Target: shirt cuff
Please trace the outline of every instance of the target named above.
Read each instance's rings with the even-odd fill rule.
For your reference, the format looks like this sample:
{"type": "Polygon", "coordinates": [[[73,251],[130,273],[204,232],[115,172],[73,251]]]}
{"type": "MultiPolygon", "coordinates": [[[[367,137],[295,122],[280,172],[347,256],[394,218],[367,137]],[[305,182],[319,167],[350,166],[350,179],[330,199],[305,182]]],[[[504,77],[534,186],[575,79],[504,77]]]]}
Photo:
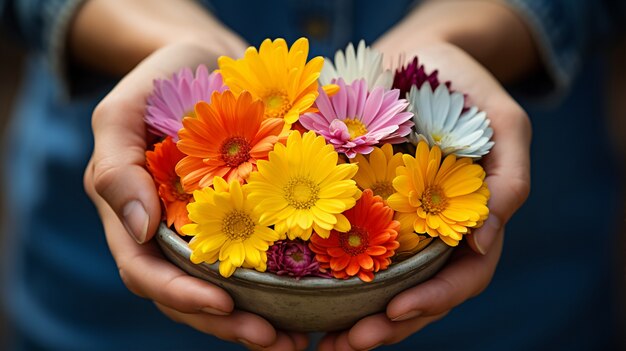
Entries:
{"type": "Polygon", "coordinates": [[[506,0],[512,10],[519,14],[528,26],[538,48],[544,67],[545,75],[530,82],[523,82],[522,93],[532,95],[546,94],[552,98],[564,95],[571,86],[573,79],[580,67],[581,42],[568,26],[571,19],[566,17],[572,13],[562,7],[569,4],[559,5],[552,1],[524,0],[506,0]]]}
{"type": "Polygon", "coordinates": [[[54,74],[57,76],[65,91],[69,91],[68,67],[66,53],[70,27],[76,14],[81,7],[87,0],[54,0],[43,2],[44,24],[47,33],[44,37],[44,45],[47,49],[45,52],[46,58],[54,74]]]}

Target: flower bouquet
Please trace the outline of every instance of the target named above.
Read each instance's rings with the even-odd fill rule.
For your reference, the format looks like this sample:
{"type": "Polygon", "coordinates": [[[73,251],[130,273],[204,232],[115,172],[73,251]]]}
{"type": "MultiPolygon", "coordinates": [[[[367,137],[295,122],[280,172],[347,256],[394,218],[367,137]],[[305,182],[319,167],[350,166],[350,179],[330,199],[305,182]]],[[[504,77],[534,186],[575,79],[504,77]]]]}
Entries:
{"type": "Polygon", "coordinates": [[[214,73],[201,64],[194,73],[187,67],[168,79],[155,81],[153,94],[148,98],[145,120],[156,141],[146,153],[147,168],[153,177],[164,207],[164,220],[158,238],[167,256],[189,273],[216,283],[230,292],[238,307],[263,315],[279,328],[295,330],[333,330],[345,328],[363,316],[380,311],[395,294],[430,277],[445,262],[451,248],[487,219],[489,194],[483,168],[475,162],[490,151],[492,131],[485,113],[467,104],[464,94],[452,90],[451,82],[439,82],[436,71],[429,74],[417,59],[393,72],[383,67],[382,55],[360,41],[356,50],[352,44],[335,55],[334,61],[318,57],[308,60],[308,40],[302,37],[289,47],[283,39],[265,40],[259,48],[249,47],[242,58],[220,57],[214,73]]]}

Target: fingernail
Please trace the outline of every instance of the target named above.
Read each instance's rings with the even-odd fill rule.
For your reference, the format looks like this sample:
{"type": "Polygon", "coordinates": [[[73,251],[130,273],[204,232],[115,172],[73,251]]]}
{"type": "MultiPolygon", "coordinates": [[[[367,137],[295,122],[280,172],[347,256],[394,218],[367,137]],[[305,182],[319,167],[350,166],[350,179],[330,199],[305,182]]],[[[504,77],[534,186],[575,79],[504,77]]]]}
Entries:
{"type": "Polygon", "coordinates": [[[499,218],[493,215],[491,215],[483,225],[490,230],[484,230],[479,233],[476,233],[480,235],[473,235],[474,242],[476,247],[481,254],[484,255],[490,250],[493,243],[500,230],[501,226],[499,218]]]}
{"type": "Polygon", "coordinates": [[[126,229],[137,242],[141,244],[145,241],[147,234],[149,222],[149,218],[142,204],[138,200],[133,200],[125,205],[123,209],[124,225],[126,229]]]}
{"type": "Polygon", "coordinates": [[[401,315],[391,319],[394,322],[398,322],[407,320],[418,317],[419,316],[422,314],[422,311],[417,310],[413,310],[401,315]]]}
{"type": "Polygon", "coordinates": [[[378,343],[380,344],[377,344],[371,347],[365,349],[362,351],[366,351],[373,350],[383,345],[383,343],[378,343]]]}
{"type": "Polygon", "coordinates": [[[201,310],[202,312],[207,313],[212,315],[221,316],[226,316],[230,314],[230,313],[223,311],[210,307],[205,307],[201,308],[201,310]]]}
{"type": "Polygon", "coordinates": [[[251,350],[261,350],[265,349],[264,347],[250,342],[249,341],[242,338],[238,338],[237,341],[242,344],[246,347],[251,350]]]}

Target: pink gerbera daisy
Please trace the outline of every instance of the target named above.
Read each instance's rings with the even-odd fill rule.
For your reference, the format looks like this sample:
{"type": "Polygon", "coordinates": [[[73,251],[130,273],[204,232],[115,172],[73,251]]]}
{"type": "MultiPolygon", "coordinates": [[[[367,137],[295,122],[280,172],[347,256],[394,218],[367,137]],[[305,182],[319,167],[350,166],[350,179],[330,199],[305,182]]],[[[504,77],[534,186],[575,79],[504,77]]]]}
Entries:
{"type": "Polygon", "coordinates": [[[194,116],[194,105],[201,100],[210,103],[213,91],[223,92],[227,88],[223,83],[222,75],[217,72],[209,73],[207,67],[203,65],[199,65],[196,71],[195,78],[191,69],[185,67],[170,79],[155,79],[153,92],[148,98],[145,120],[148,126],[148,131],[159,137],[171,136],[174,141],[178,140],[178,132],[182,127],[182,119],[186,116],[194,116]]]}
{"type": "Polygon", "coordinates": [[[330,98],[323,90],[319,90],[319,96],[316,102],[316,108],[320,111],[315,113],[306,113],[300,117],[300,122],[306,129],[314,131],[325,138],[328,142],[334,146],[337,152],[344,153],[351,158],[359,154],[368,154],[372,151],[374,146],[380,143],[401,143],[406,141],[405,136],[409,134],[413,125],[411,121],[412,113],[404,111],[409,103],[404,99],[399,99],[399,89],[387,90],[381,87],[374,88],[370,93],[367,89],[367,82],[363,79],[357,80],[347,86],[342,78],[336,81],[340,88],[338,93],[330,98]]]}

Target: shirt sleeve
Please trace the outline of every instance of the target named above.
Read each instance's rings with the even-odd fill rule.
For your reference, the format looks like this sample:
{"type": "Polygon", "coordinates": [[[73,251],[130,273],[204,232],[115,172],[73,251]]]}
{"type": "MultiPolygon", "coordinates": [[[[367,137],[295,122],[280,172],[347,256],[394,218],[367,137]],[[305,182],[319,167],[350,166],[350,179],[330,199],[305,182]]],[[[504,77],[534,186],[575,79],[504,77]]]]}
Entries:
{"type": "Polygon", "coordinates": [[[547,74],[541,77],[528,86],[542,93],[555,94],[559,95],[567,91],[571,85],[583,62],[590,53],[607,45],[624,29],[622,26],[626,17],[626,6],[624,0],[506,0],[512,9],[518,13],[529,27],[537,45],[547,74]]]}
{"type": "Polygon", "coordinates": [[[55,73],[64,79],[65,73],[65,56],[68,33],[71,22],[79,8],[87,0],[0,0],[0,22],[10,35],[14,37],[20,45],[24,46],[30,51],[42,55],[55,73]]]}

